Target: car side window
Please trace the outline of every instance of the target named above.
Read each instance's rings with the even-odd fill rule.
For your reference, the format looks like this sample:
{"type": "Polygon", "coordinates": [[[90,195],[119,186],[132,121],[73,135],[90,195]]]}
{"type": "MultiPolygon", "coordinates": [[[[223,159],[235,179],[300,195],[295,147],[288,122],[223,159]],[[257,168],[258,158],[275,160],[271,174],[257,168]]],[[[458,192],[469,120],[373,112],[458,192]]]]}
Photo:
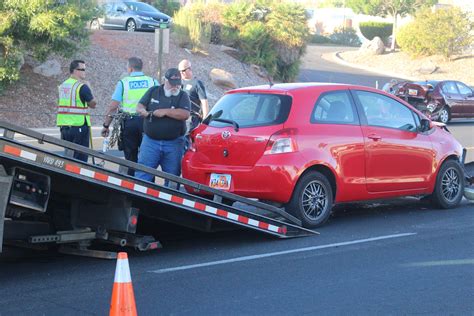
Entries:
{"type": "Polygon", "coordinates": [[[365,91],[354,91],[357,98],[363,110],[368,125],[398,129],[416,132],[417,126],[413,113],[411,109],[399,102],[393,99],[381,94],[365,91]]]}
{"type": "Polygon", "coordinates": [[[358,124],[358,118],[355,113],[349,94],[345,91],[335,91],[333,92],[329,92],[324,94],[317,100],[311,116],[311,123],[320,123],[343,124],[358,124]]]}
{"type": "Polygon", "coordinates": [[[443,85],[442,91],[446,93],[453,94],[457,94],[459,93],[455,83],[450,81],[446,82],[443,85]]]}
{"type": "Polygon", "coordinates": [[[461,95],[466,96],[470,95],[472,94],[472,90],[467,86],[464,84],[460,82],[457,82],[456,84],[458,88],[461,95]]]}
{"type": "Polygon", "coordinates": [[[124,4],[121,3],[116,5],[116,9],[115,9],[116,11],[125,12],[127,11],[127,6],[124,4]]]}
{"type": "Polygon", "coordinates": [[[114,8],[114,4],[108,3],[109,4],[105,4],[104,8],[104,12],[107,14],[108,14],[112,13],[114,8]]]}

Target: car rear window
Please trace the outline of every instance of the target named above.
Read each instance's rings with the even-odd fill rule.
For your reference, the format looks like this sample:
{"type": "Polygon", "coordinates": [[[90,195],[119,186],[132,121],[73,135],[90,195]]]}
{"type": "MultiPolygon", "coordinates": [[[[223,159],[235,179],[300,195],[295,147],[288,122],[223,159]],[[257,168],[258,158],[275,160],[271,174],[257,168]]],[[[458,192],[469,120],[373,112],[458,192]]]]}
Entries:
{"type": "Polygon", "coordinates": [[[286,95],[270,94],[236,93],[238,94],[229,94],[222,97],[215,105],[210,112],[210,114],[204,123],[214,127],[221,127],[229,125],[224,122],[210,120],[209,117],[224,119],[234,121],[241,127],[251,127],[281,124],[287,120],[292,101],[291,97],[286,95]]]}

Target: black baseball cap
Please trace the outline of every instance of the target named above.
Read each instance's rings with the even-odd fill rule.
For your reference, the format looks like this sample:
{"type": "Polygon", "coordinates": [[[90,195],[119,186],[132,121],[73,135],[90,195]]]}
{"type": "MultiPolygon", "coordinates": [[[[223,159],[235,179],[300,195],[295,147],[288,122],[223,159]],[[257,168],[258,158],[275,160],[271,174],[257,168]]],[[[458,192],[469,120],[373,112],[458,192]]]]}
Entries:
{"type": "Polygon", "coordinates": [[[182,83],[181,79],[181,75],[180,71],[176,68],[171,68],[167,70],[165,74],[165,78],[169,81],[170,84],[175,86],[177,85],[181,85],[182,83]]]}

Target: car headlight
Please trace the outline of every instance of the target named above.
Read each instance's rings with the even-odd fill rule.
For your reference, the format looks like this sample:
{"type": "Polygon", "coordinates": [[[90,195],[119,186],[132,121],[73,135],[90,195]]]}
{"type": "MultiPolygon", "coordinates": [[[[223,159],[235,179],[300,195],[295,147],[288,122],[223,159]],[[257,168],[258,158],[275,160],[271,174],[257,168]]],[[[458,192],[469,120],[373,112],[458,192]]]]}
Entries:
{"type": "Polygon", "coordinates": [[[140,19],[147,21],[149,21],[154,20],[150,17],[146,16],[139,16],[140,19]]]}

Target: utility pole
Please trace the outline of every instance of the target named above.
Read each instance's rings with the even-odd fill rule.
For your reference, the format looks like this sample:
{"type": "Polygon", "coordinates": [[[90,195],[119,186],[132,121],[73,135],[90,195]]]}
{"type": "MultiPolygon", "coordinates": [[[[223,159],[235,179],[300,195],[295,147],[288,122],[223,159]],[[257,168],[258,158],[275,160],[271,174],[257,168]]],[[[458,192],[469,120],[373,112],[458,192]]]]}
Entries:
{"type": "Polygon", "coordinates": [[[157,74],[159,83],[161,84],[162,74],[163,54],[165,53],[169,53],[169,28],[168,24],[161,23],[159,29],[155,29],[155,51],[158,55],[158,69],[157,74]]]}

